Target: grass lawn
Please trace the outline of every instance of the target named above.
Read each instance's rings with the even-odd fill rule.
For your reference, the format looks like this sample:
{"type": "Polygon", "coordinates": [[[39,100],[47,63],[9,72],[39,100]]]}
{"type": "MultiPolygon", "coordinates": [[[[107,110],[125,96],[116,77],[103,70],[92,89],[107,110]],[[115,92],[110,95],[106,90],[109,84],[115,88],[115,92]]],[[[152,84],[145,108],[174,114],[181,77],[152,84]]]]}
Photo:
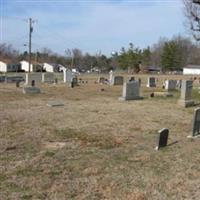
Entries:
{"type": "MultiPolygon", "coordinates": [[[[82,76],[82,80],[88,80],[88,82],[72,89],[63,84],[53,85],[44,84],[40,86],[42,93],[37,95],[28,95],[22,94],[22,88],[16,88],[14,84],[0,84],[0,200],[15,199],[57,199],[61,200],[70,199],[84,199],[143,200],[150,199],[155,200],[170,199],[199,199],[200,195],[200,139],[193,140],[186,138],[191,132],[194,107],[188,108],[183,108],[177,104],[180,93],[173,90],[173,97],[158,97],[150,98],[149,95],[154,91],[163,91],[160,84],[165,78],[175,79],[189,78],[178,76],[171,77],[163,76],[156,76],[158,88],[145,88],[147,75],[137,75],[136,80],[139,76],[142,80],[141,96],[145,99],[136,101],[119,101],[118,99],[122,94],[122,86],[114,86],[95,84],[96,76],[82,76]],[[176,143],[158,151],[154,150],[156,143],[157,131],[165,127],[169,129],[169,144],[176,143]],[[57,100],[63,102],[65,106],[57,107],[46,107],[47,102],[57,100]]],[[[200,99],[199,90],[193,89],[193,97],[197,103],[200,99]]],[[[198,81],[193,84],[198,87],[198,81]]]]}

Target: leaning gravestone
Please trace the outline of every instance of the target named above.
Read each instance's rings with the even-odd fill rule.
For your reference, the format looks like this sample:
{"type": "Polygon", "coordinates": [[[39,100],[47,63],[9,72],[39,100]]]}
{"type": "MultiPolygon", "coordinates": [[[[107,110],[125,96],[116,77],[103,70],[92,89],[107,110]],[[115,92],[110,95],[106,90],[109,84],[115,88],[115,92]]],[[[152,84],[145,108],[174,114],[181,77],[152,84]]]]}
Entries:
{"type": "Polygon", "coordinates": [[[158,134],[159,134],[157,140],[156,148],[154,149],[158,150],[163,147],[167,146],[168,138],[169,130],[165,128],[164,128],[160,130],[159,129],[158,134]]]}
{"type": "Polygon", "coordinates": [[[178,104],[184,107],[194,106],[192,105],[194,105],[194,101],[193,101],[191,96],[192,92],[193,85],[193,81],[189,80],[182,80],[181,91],[181,96],[178,102],[178,104]]]}
{"type": "Polygon", "coordinates": [[[148,77],[147,82],[147,87],[156,87],[156,79],[153,77],[148,77]]]}
{"type": "Polygon", "coordinates": [[[27,85],[31,85],[32,81],[34,80],[36,84],[39,83],[43,82],[42,81],[42,74],[40,73],[27,73],[26,76],[25,84],[27,85]]]}
{"type": "Polygon", "coordinates": [[[42,82],[45,83],[53,83],[54,81],[54,74],[52,73],[42,73],[42,82]]]}
{"type": "Polygon", "coordinates": [[[198,108],[194,110],[193,122],[192,129],[192,135],[187,137],[190,138],[194,138],[200,136],[200,108],[198,108]]]}
{"type": "Polygon", "coordinates": [[[119,100],[135,100],[142,99],[142,97],[140,97],[140,86],[138,81],[130,81],[132,82],[128,82],[123,84],[123,88],[122,97],[119,98],[119,100]]]}
{"type": "Polygon", "coordinates": [[[111,85],[123,85],[123,82],[124,80],[122,76],[113,76],[111,81],[111,85]]]}
{"type": "Polygon", "coordinates": [[[165,83],[165,90],[169,90],[167,91],[171,90],[175,90],[176,89],[177,81],[175,80],[166,80],[165,83]]]}

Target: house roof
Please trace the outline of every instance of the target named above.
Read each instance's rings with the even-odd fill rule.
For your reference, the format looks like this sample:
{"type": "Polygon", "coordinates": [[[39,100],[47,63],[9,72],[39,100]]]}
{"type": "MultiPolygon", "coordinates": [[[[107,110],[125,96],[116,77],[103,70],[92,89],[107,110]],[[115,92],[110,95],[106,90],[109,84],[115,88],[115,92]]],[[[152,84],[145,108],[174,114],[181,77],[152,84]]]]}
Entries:
{"type": "Polygon", "coordinates": [[[188,65],[183,68],[194,69],[200,69],[200,65],[188,65]]]}

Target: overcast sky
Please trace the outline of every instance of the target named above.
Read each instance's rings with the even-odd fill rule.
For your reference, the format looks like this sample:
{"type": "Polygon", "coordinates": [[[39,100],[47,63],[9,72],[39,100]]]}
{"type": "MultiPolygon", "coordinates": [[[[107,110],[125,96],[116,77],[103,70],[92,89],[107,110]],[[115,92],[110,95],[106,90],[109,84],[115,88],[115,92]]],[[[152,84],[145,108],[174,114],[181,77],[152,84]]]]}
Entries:
{"type": "Polygon", "coordinates": [[[170,38],[174,35],[181,34],[186,36],[186,31],[184,25],[183,6],[180,0],[103,0],[99,1],[91,0],[81,0],[77,1],[67,0],[0,0],[1,4],[1,29],[0,42],[12,43],[14,47],[23,51],[28,48],[22,45],[28,42],[28,18],[30,17],[37,21],[33,24],[34,29],[33,34],[33,50],[40,49],[45,46],[56,52],[63,54],[66,48],[80,48],[84,52],[88,52],[93,54],[99,52],[109,55],[113,51],[119,51],[122,47],[127,47],[130,41],[136,46],[143,48],[158,41],[160,37],[165,37],[170,38]]]}

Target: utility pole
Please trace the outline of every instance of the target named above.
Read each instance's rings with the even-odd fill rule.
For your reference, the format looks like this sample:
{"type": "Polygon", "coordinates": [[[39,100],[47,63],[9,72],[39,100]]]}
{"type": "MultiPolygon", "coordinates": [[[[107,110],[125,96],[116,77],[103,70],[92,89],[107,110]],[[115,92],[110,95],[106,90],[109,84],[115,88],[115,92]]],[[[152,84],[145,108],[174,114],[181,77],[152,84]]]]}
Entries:
{"type": "Polygon", "coordinates": [[[31,62],[31,52],[32,40],[31,42],[32,37],[33,27],[32,25],[35,21],[32,20],[32,18],[29,18],[29,72],[30,74],[31,62]]]}

